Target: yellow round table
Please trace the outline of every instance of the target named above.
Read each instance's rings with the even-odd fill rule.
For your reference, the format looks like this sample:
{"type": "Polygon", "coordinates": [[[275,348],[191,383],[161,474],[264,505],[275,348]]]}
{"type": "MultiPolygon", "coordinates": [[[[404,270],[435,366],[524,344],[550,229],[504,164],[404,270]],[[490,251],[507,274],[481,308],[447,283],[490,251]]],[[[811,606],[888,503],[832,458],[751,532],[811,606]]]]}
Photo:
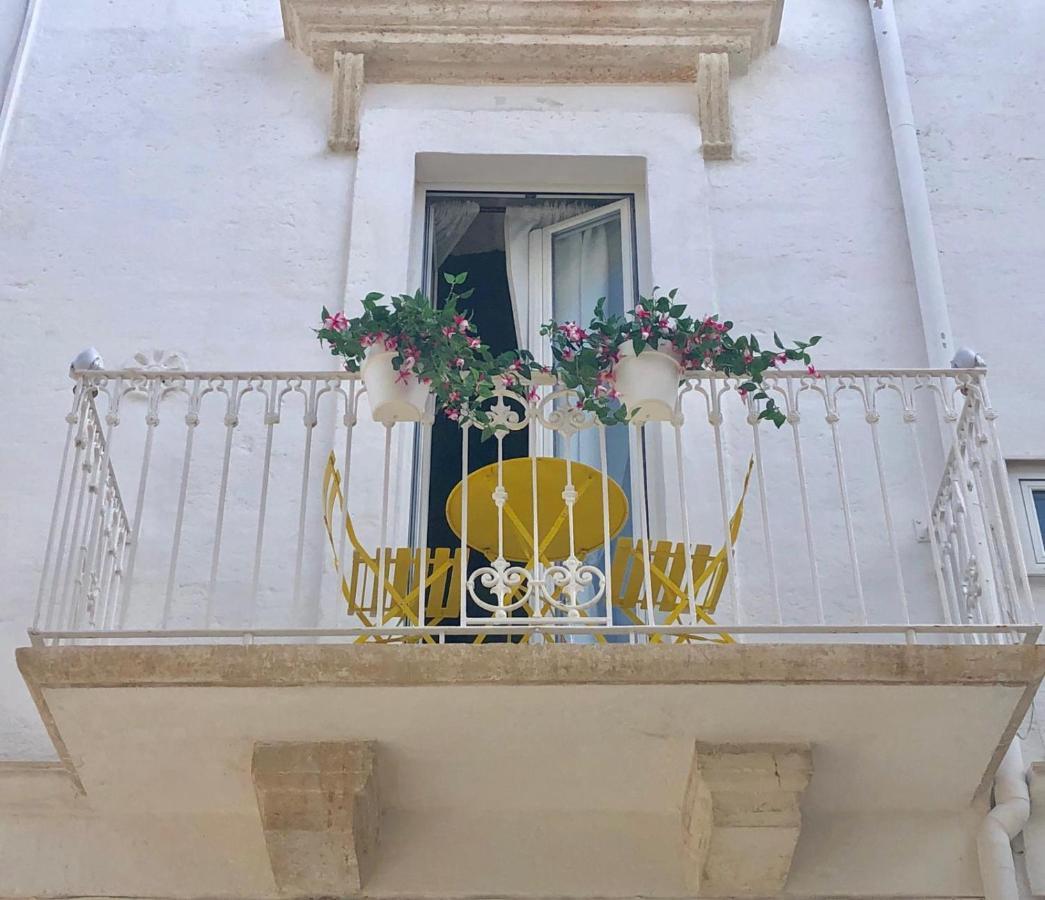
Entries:
{"type": "MultiPolygon", "coordinates": [[[[542,563],[566,559],[570,554],[570,534],[566,503],[562,497],[566,482],[567,468],[565,459],[551,457],[523,458],[504,460],[502,480],[507,496],[504,507],[503,556],[511,562],[527,562],[537,555],[542,563]],[[538,554],[533,550],[533,462],[536,466],[537,488],[538,554]]],[[[574,553],[581,559],[605,543],[603,515],[603,476],[596,468],[574,461],[571,465],[573,487],[578,492],[574,508],[574,553]]],[[[498,556],[498,528],[497,507],[492,496],[498,484],[498,463],[492,463],[468,475],[468,546],[492,560],[498,556]]],[[[620,485],[607,476],[609,519],[609,538],[616,536],[624,526],[629,512],[628,501],[620,485]]],[[[462,535],[461,497],[463,484],[459,482],[450,493],[445,508],[447,522],[458,537],[462,535]]]]}

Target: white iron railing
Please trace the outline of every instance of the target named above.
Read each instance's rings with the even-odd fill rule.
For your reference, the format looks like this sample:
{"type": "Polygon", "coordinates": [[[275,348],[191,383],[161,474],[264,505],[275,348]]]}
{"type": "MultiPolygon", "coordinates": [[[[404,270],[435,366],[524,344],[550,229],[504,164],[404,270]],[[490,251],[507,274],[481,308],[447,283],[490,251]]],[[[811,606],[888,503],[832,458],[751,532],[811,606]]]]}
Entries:
{"type": "Polygon", "coordinates": [[[437,481],[426,466],[432,447],[448,440],[432,421],[383,425],[371,421],[362,382],[348,373],[83,372],[77,382],[31,636],[38,642],[117,640],[456,640],[479,636],[548,641],[815,640],[1033,641],[1038,633],[983,371],[911,370],[770,374],[766,385],[788,417],[781,430],[760,419],[735,379],[701,373],[684,379],[674,422],[606,428],[576,409],[569,391],[546,385],[531,404],[501,392],[486,403],[501,427],[483,444],[463,425],[457,510],[487,505],[479,536],[471,514],[458,515],[460,538],[429,549],[429,488],[437,481]],[[477,451],[491,458],[487,481],[468,479],[477,451]],[[557,471],[540,460],[553,453],[566,460],[557,471]],[[510,551],[515,547],[560,547],[557,553],[510,551]],[[622,521],[618,481],[630,493],[622,521]],[[514,440],[523,462],[508,463],[514,440]]]}

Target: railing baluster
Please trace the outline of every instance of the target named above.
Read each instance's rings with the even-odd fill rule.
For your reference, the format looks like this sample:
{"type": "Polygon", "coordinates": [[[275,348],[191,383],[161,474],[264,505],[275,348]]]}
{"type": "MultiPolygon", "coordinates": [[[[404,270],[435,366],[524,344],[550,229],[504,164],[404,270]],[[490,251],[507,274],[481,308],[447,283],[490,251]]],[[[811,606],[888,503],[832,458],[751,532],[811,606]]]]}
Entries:
{"type": "Polygon", "coordinates": [[[307,515],[310,492],[310,479],[312,463],[312,440],[315,427],[318,423],[317,401],[317,385],[315,379],[310,379],[309,392],[305,396],[305,409],[302,420],[305,431],[302,466],[301,485],[293,583],[292,610],[300,622],[305,619],[300,613],[305,539],[308,520],[307,515]]]}
{"type": "Polygon", "coordinates": [[[752,444],[756,478],[760,502],[760,515],[769,581],[778,624],[783,624],[784,618],[771,532],[770,517],[760,431],[760,421],[752,398],[748,397],[746,401],[748,413],[747,419],[752,431],[752,444]]]}
{"type": "Polygon", "coordinates": [[[869,620],[864,593],[851,505],[843,449],[838,427],[840,419],[837,406],[837,393],[832,391],[831,382],[828,377],[825,386],[825,392],[827,399],[827,410],[826,420],[830,428],[835,459],[835,465],[846,533],[847,543],[854,588],[857,599],[862,624],[867,624],[869,620]]]}
{"type": "Polygon", "coordinates": [[[186,433],[177,507],[170,560],[161,627],[166,627],[172,611],[178,560],[180,550],[184,517],[195,433],[199,423],[200,379],[194,379],[192,391],[189,395],[189,405],[185,417],[186,433]]]}
{"type": "Polygon", "coordinates": [[[797,398],[791,379],[787,383],[787,395],[788,405],[787,420],[792,430],[801,506],[805,531],[811,583],[817,610],[817,624],[824,624],[826,620],[809,499],[807,479],[800,433],[801,414],[797,406],[797,398]]]}
{"type": "Polygon", "coordinates": [[[219,570],[223,537],[225,513],[231,464],[231,454],[235,429],[238,425],[238,419],[240,396],[238,378],[233,378],[231,388],[221,388],[227,397],[225,418],[224,422],[226,429],[221,477],[218,494],[218,501],[205,616],[205,623],[208,628],[213,620],[215,595],[219,570]]]}
{"type": "Polygon", "coordinates": [[[729,485],[722,431],[724,416],[722,408],[722,398],[727,389],[724,382],[722,389],[712,389],[710,395],[710,404],[708,420],[714,431],[715,451],[721,519],[723,532],[723,544],[726,550],[728,573],[727,579],[729,587],[731,607],[733,611],[733,620],[735,624],[743,624],[743,612],[740,596],[738,567],[730,523],[732,498],[729,485]]]}
{"type": "MultiPolygon", "coordinates": [[[[131,535],[131,545],[119,614],[119,623],[121,628],[125,627],[130,608],[130,599],[133,587],[135,566],[138,554],[142,522],[144,517],[146,493],[155,433],[159,422],[158,408],[160,387],[160,381],[149,381],[149,403],[146,419],[147,428],[134,515],[134,522],[131,535]]],[[[107,440],[106,455],[109,448],[107,440]]]]}
{"type": "Polygon", "coordinates": [[[43,603],[54,547],[66,474],[69,469],[70,455],[73,450],[74,435],[81,426],[85,413],[85,399],[87,395],[82,381],[78,381],[74,390],[72,408],[66,416],[67,428],[52,512],[34,612],[32,628],[36,630],[41,625],[43,610],[43,603]]]}
{"type": "Polygon", "coordinates": [[[263,553],[274,431],[275,426],[280,422],[281,400],[277,379],[272,379],[269,386],[269,391],[266,395],[266,407],[264,418],[266,437],[261,480],[253,566],[248,614],[248,627],[253,628],[257,620],[257,609],[263,553]]]}

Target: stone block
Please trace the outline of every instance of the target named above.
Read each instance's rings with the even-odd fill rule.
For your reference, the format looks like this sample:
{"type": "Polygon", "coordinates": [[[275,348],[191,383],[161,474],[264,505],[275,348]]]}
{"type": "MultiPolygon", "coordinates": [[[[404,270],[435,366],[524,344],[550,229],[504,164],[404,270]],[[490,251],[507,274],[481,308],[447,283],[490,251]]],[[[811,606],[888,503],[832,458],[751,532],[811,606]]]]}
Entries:
{"type": "Polygon", "coordinates": [[[253,753],[252,772],[262,829],[264,833],[274,880],[282,896],[341,896],[362,891],[376,852],[380,821],[380,809],[376,776],[376,748],[374,742],[333,742],[311,743],[292,742],[257,744],[253,753]]]}

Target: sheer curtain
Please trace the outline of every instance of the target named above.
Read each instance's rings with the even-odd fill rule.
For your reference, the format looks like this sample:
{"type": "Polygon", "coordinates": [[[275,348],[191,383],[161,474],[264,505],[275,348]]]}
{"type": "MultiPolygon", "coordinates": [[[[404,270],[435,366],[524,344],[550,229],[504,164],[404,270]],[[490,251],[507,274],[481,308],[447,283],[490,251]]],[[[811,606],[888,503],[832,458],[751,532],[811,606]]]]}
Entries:
{"type": "Polygon", "coordinates": [[[555,224],[604,204],[605,201],[561,200],[544,200],[525,206],[508,206],[504,216],[506,263],[514,318],[519,346],[525,346],[530,296],[529,271],[529,235],[533,230],[555,224]]]}
{"type": "Polygon", "coordinates": [[[432,233],[433,237],[433,254],[436,270],[440,267],[468,230],[479,214],[480,206],[476,201],[468,200],[446,199],[433,203],[432,233]]]}

